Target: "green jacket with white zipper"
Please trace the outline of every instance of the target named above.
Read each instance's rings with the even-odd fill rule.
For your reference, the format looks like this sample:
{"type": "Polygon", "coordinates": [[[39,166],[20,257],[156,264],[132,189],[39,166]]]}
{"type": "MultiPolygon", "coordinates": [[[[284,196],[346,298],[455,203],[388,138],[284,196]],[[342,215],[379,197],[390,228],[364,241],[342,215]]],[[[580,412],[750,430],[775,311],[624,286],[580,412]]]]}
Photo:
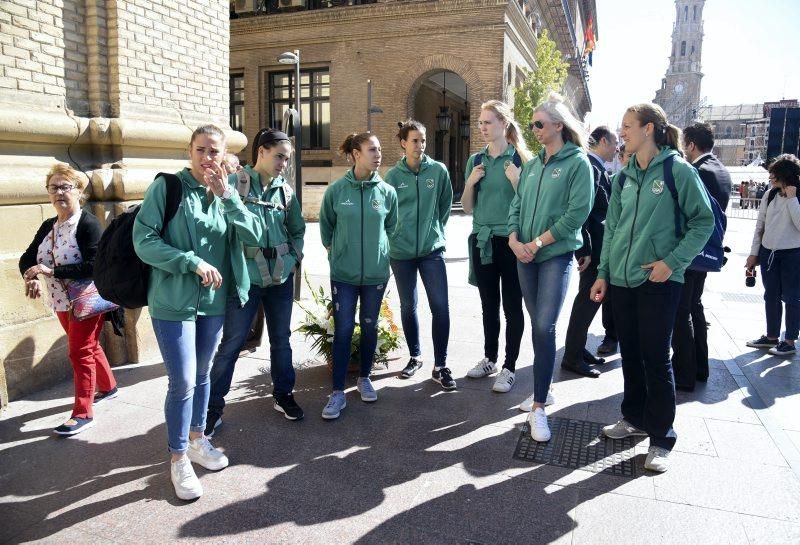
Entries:
{"type": "Polygon", "coordinates": [[[540,263],[553,257],[577,250],[583,245],[581,229],[589,214],[594,200],[594,185],[591,165],[586,152],[572,142],[568,142],[545,162],[545,149],[541,150],[537,156],[525,164],[521,173],[516,195],[510,206],[508,220],[509,233],[516,232],[519,242],[528,243],[549,230],[555,241],[536,252],[535,262],[540,263]]]}
{"type": "Polygon", "coordinates": [[[262,228],[259,220],[245,208],[233,186],[231,199],[209,198],[206,187],[197,182],[187,168],[177,174],[182,183],[182,196],[176,215],[169,223],[165,232],[161,234],[166,202],[166,180],[162,177],[157,178],[147,189],[133,228],[134,248],[140,259],[151,266],[148,290],[148,305],[150,314],[153,318],[175,321],[194,321],[198,315],[217,316],[225,314],[226,302],[228,293],[237,293],[241,305],[247,302],[249,283],[245,283],[246,269],[241,243],[256,245],[262,236],[262,228]],[[206,262],[220,270],[223,280],[220,288],[204,287],[195,271],[201,262],[206,262]]]}
{"type": "Polygon", "coordinates": [[[385,283],[389,278],[389,239],[393,237],[397,224],[398,210],[397,195],[393,187],[382,180],[376,171],[369,180],[357,181],[351,168],[346,174],[328,187],[324,195],[320,213],[320,232],[323,245],[327,248],[331,280],[357,285],[376,285],[385,283]]]}
{"type": "Polygon", "coordinates": [[[603,245],[597,278],[605,279],[615,286],[633,288],[647,281],[651,271],[640,266],[661,260],[673,271],[669,279],[683,284],[685,270],[706,244],[714,229],[714,216],[707,196],[696,169],[682,158],[676,150],[664,146],[645,169],[639,168],[635,153],[623,170],[626,176],[624,187],[620,187],[619,174],[612,179],[612,189],[606,221],[603,245]],[[664,180],[664,160],[669,156],[673,157],[673,173],[683,220],[681,238],[676,237],[674,210],[675,202],[664,180]]]}
{"type": "Polygon", "coordinates": [[[451,211],[453,194],[450,176],[444,164],[431,159],[426,155],[422,155],[418,173],[411,171],[404,156],[386,175],[385,182],[396,190],[398,202],[398,227],[394,236],[390,241],[390,255],[392,259],[407,260],[425,256],[445,246],[445,227],[451,211]]]}

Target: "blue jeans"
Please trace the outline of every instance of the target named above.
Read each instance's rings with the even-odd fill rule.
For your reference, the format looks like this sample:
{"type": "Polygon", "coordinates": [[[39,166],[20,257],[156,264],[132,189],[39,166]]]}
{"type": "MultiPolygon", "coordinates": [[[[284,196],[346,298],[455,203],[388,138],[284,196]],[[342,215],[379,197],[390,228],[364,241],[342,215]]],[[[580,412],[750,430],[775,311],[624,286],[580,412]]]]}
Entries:
{"type": "Polygon", "coordinates": [[[532,338],[534,353],[533,371],[534,375],[534,402],[545,403],[551,385],[556,353],[556,322],[564,301],[572,268],[573,253],[569,252],[552,258],[540,263],[518,263],[518,272],[522,294],[532,325],[532,338]]]}
{"type": "Polygon", "coordinates": [[[229,297],[226,312],[222,340],[214,360],[210,376],[211,384],[208,411],[221,415],[225,405],[224,397],[229,393],[236,362],[249,333],[250,327],[257,312],[259,303],[263,303],[270,346],[270,372],[273,384],[273,396],[278,396],[292,392],[295,382],[295,373],[292,363],[292,351],[290,343],[291,328],[291,316],[293,305],[293,274],[282,284],[265,288],[254,286],[250,288],[248,301],[243,307],[239,307],[239,299],[236,295],[229,297]]]}
{"type": "Polygon", "coordinates": [[[391,264],[399,294],[401,306],[401,319],[406,342],[411,356],[416,357],[421,355],[419,328],[417,312],[418,293],[417,286],[417,273],[418,271],[424,285],[432,315],[432,332],[435,366],[442,367],[446,365],[450,323],[446,267],[443,257],[443,250],[439,249],[426,256],[405,260],[391,259],[391,264]]]}
{"type": "Polygon", "coordinates": [[[366,377],[370,375],[377,343],[377,324],[381,305],[386,287],[386,284],[360,286],[331,280],[331,284],[334,324],[333,353],[333,391],[343,391],[351,352],[351,346],[355,323],[355,310],[360,297],[359,321],[361,330],[360,343],[360,377],[366,377]]]}
{"type": "Polygon", "coordinates": [[[220,341],[225,316],[197,316],[196,321],[175,321],[152,319],[153,328],[164,362],[168,377],[168,390],[165,402],[165,412],[169,452],[176,454],[184,453],[187,449],[189,432],[203,432],[206,424],[206,413],[209,397],[209,373],[212,359],[220,341]]]}
{"type": "Polygon", "coordinates": [[[767,326],[767,337],[779,339],[784,305],[786,310],[785,339],[790,340],[797,340],[800,327],[800,249],[792,249],[772,251],[761,246],[759,253],[759,259],[763,282],[765,290],[764,295],[767,326]]]}

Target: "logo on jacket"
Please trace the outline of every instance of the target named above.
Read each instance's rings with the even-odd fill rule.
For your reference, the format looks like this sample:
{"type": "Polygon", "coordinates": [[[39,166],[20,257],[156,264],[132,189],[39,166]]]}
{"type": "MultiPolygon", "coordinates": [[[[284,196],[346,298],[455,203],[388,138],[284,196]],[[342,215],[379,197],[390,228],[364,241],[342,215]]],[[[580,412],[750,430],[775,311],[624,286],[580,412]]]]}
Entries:
{"type": "Polygon", "coordinates": [[[408,183],[407,185],[405,181],[401,182],[399,186],[398,185],[398,189],[406,188],[408,187],[408,183]]]}
{"type": "Polygon", "coordinates": [[[381,201],[377,199],[373,199],[371,202],[372,208],[375,210],[379,210],[381,207],[382,203],[381,201]]]}
{"type": "Polygon", "coordinates": [[[355,204],[348,198],[347,200],[341,203],[341,205],[351,206],[355,204]]]}
{"type": "Polygon", "coordinates": [[[652,190],[653,194],[658,195],[662,193],[664,189],[664,181],[660,180],[654,180],[652,184],[652,190]]]}
{"type": "Polygon", "coordinates": [[[552,178],[555,179],[559,178],[561,173],[561,168],[554,168],[551,175],[552,178]]]}
{"type": "Polygon", "coordinates": [[[510,160],[506,160],[504,163],[504,170],[509,168],[508,167],[512,164],[512,161],[510,160]]]}
{"type": "Polygon", "coordinates": [[[435,184],[434,180],[432,179],[428,179],[427,178],[426,183],[427,188],[432,189],[434,188],[435,184]]]}

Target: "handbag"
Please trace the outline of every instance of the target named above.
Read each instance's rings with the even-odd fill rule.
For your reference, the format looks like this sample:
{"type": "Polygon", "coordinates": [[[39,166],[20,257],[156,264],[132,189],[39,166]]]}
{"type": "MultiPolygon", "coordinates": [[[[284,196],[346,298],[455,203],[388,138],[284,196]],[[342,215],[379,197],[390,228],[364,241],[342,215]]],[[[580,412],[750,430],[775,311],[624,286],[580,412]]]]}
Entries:
{"type": "MultiPolygon", "coordinates": [[[[98,292],[93,280],[89,279],[76,279],[66,283],[58,279],[67,294],[69,302],[69,312],[71,317],[75,320],[79,321],[102,314],[113,311],[119,308],[117,305],[102,298],[98,292]]],[[[53,259],[54,267],[57,266],[55,258],[55,245],[56,233],[55,222],[53,226],[52,245],[51,255],[53,259]]]]}

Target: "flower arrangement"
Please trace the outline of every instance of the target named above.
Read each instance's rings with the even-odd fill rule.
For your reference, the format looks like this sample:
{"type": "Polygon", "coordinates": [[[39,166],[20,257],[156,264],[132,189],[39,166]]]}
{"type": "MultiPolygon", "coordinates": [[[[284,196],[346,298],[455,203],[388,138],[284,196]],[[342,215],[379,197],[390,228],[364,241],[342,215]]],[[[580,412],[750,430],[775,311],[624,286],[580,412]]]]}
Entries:
{"type": "MultiPolygon", "coordinates": [[[[306,274],[304,279],[313,299],[313,305],[309,308],[298,302],[298,306],[306,313],[300,325],[295,331],[304,334],[305,338],[313,340],[312,347],[331,367],[333,362],[333,345],[334,323],[331,299],[322,286],[316,290],[312,287],[306,274]]],[[[394,320],[393,314],[388,303],[388,298],[384,297],[381,306],[378,322],[378,338],[374,360],[374,364],[387,367],[390,352],[400,347],[400,338],[399,329],[394,320]]],[[[360,364],[360,338],[361,334],[360,323],[356,322],[351,344],[351,353],[349,365],[358,368],[360,364]]],[[[355,315],[358,319],[358,308],[355,315]]]]}

